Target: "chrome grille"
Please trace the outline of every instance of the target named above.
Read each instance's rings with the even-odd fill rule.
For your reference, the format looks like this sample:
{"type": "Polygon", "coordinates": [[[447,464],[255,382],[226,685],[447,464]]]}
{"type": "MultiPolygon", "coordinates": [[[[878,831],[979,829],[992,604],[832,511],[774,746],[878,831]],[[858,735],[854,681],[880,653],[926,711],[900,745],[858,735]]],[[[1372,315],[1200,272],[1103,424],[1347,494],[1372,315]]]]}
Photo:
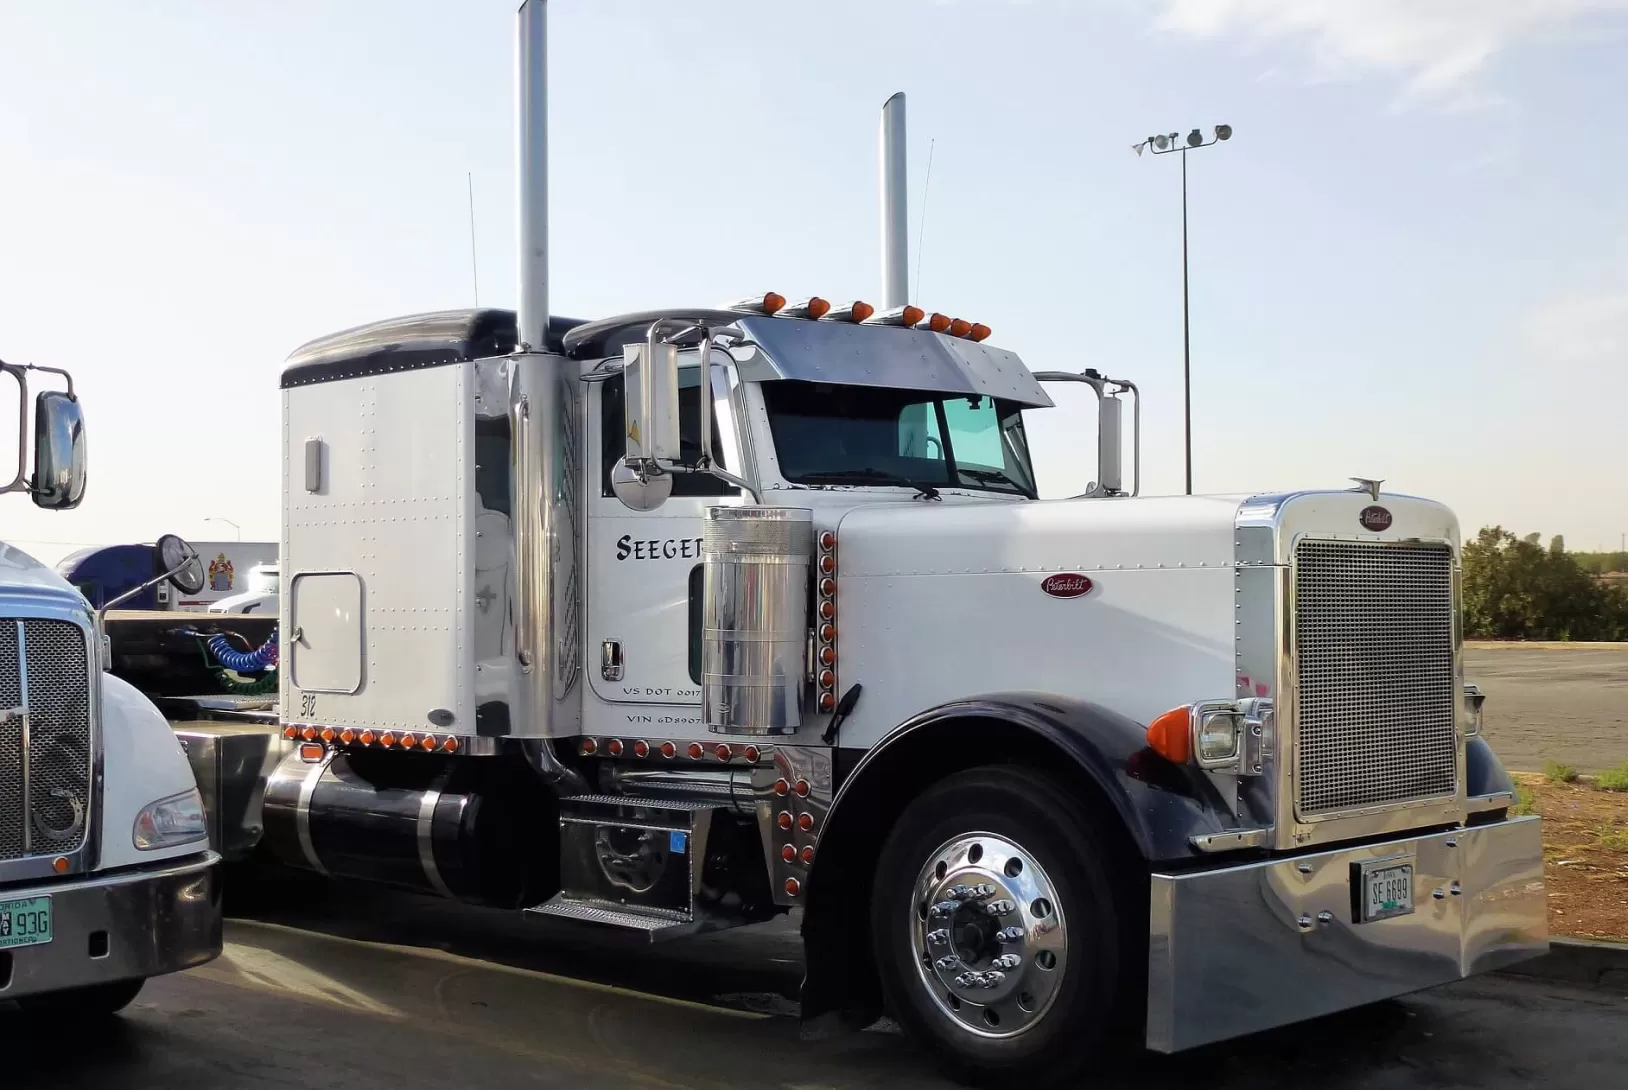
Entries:
{"type": "Polygon", "coordinates": [[[84,629],[70,622],[41,619],[0,619],[0,860],[72,853],[83,845],[89,822],[89,804],[93,765],[88,652],[84,629]]]}
{"type": "Polygon", "coordinates": [[[1453,557],[1448,546],[1306,540],[1297,545],[1295,560],[1295,625],[1298,699],[1296,802],[1302,818],[1453,795],[1456,789],[1453,557]]]}

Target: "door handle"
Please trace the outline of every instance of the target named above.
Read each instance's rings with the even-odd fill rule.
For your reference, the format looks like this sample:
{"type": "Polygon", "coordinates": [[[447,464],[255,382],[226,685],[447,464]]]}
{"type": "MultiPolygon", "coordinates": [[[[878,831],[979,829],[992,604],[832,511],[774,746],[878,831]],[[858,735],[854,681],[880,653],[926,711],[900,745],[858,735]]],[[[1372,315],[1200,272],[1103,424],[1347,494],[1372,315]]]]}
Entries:
{"type": "Polygon", "coordinates": [[[620,681],[624,673],[624,661],[621,641],[613,639],[602,640],[602,655],[601,668],[602,678],[607,681],[620,681]]]}

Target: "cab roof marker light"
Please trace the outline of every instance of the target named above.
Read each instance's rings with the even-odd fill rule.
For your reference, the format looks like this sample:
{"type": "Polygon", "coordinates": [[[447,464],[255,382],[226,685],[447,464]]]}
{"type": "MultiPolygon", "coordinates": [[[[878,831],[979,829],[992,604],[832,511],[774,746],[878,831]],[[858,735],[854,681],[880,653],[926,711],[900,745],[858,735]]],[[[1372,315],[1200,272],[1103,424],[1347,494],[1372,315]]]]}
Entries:
{"type": "Polygon", "coordinates": [[[936,333],[946,333],[950,328],[952,320],[949,316],[935,312],[927,316],[916,324],[915,328],[927,330],[936,333]]]}
{"type": "Polygon", "coordinates": [[[760,296],[750,297],[729,305],[726,309],[757,314],[774,315],[787,305],[785,297],[775,292],[769,292],[760,296]]]}
{"type": "Polygon", "coordinates": [[[989,337],[992,331],[990,327],[981,323],[973,323],[967,338],[975,342],[981,342],[989,337]]]}
{"type": "Polygon", "coordinates": [[[871,304],[856,300],[849,303],[833,307],[825,314],[822,320],[855,323],[865,322],[873,316],[875,309],[871,304]]]}
{"type": "Polygon", "coordinates": [[[921,308],[911,305],[904,305],[879,312],[863,320],[867,324],[915,327],[926,317],[925,313],[921,308]]]}
{"type": "Polygon", "coordinates": [[[792,318],[817,319],[822,317],[830,310],[831,304],[823,298],[815,296],[794,304],[786,306],[779,310],[777,316],[792,318]]]}
{"type": "Polygon", "coordinates": [[[955,318],[951,320],[948,332],[952,336],[958,338],[966,338],[971,331],[972,324],[963,319],[955,318]]]}

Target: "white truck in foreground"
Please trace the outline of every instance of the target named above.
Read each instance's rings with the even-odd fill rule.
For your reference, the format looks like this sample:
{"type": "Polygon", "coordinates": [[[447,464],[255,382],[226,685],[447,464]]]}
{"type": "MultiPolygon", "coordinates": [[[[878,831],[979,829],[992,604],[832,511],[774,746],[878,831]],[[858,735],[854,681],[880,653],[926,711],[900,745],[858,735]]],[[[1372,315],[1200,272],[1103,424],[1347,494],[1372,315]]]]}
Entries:
{"type": "MultiPolygon", "coordinates": [[[[187,761],[163,715],[129,683],[104,671],[98,620],[84,597],[45,566],[18,550],[0,543],[0,1002],[13,1001],[26,1012],[80,1017],[119,1011],[135,997],[146,979],[204,963],[220,953],[222,938],[216,853],[209,851],[201,799],[187,761]]],[[[69,375],[58,369],[0,362],[0,384],[15,382],[19,405],[17,473],[0,492],[27,492],[42,509],[69,509],[81,502],[86,480],[85,428],[69,375]],[[33,470],[28,472],[28,372],[49,372],[67,380],[67,391],[44,390],[35,397],[33,470]]],[[[195,553],[176,538],[161,543],[170,577],[193,589],[203,581],[195,553]]]]}
{"type": "MultiPolygon", "coordinates": [[[[1094,373],[1034,373],[979,325],[908,306],[893,280],[879,307],[759,295],[735,307],[685,307],[576,322],[547,312],[544,3],[528,0],[519,12],[519,308],[422,314],[347,330],[300,347],[281,376],[284,450],[279,653],[241,633],[243,664],[278,677],[278,713],[202,700],[180,731],[219,810],[221,841],[337,877],[379,881],[658,941],[802,910],[805,1017],[869,1023],[885,1010],[961,1076],[1013,1086],[1068,1085],[1114,1042],[1176,1051],[1482,973],[1547,949],[1539,822],[1512,815],[1513,787],[1479,733],[1479,697],[1462,684],[1458,522],[1443,505],[1378,489],[1144,499],[1121,478],[1121,407],[1135,386],[1094,373]],[[1097,484],[1074,500],[1039,501],[1024,422],[1053,408],[1042,382],[1080,382],[1098,398],[1097,484]]],[[[690,155],[646,149],[640,157],[682,170],[690,155]]],[[[693,245],[678,231],[650,245],[693,245]]]]}

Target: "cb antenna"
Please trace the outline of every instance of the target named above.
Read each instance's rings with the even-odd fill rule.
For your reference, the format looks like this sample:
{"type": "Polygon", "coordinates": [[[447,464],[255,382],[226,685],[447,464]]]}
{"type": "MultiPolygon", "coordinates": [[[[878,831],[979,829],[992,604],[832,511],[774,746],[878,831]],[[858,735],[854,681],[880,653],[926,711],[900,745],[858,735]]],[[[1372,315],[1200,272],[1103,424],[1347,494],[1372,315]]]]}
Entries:
{"type": "Polygon", "coordinates": [[[467,172],[468,190],[468,204],[470,228],[472,277],[475,307],[479,308],[478,265],[476,243],[475,215],[473,197],[472,172],[467,172]]]}

